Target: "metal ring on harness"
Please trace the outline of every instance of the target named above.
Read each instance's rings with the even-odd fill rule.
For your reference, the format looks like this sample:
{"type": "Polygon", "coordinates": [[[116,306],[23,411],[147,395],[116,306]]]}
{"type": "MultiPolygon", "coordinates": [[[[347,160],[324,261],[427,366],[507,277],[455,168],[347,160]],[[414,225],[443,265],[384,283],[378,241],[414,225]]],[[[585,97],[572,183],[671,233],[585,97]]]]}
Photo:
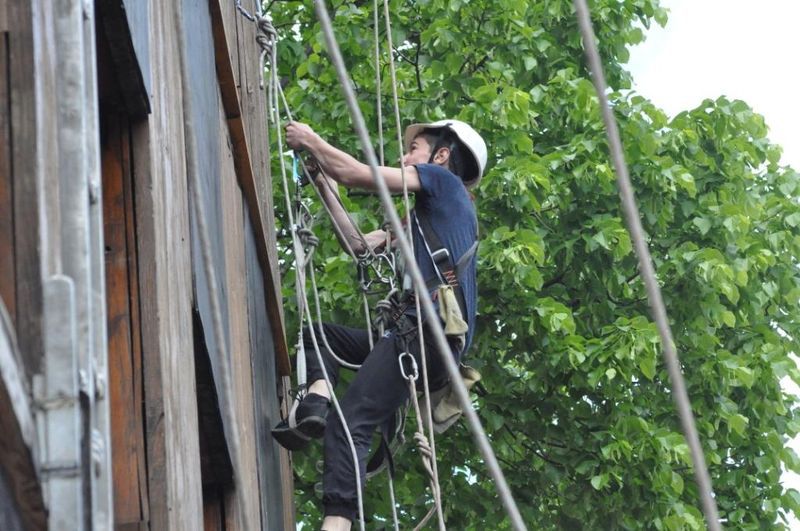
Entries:
{"type": "Polygon", "coordinates": [[[415,359],[409,352],[405,351],[398,356],[398,361],[400,368],[401,374],[405,380],[416,382],[419,376],[418,366],[415,359]],[[411,360],[410,366],[412,370],[412,374],[408,374],[403,360],[406,357],[411,360]]]}

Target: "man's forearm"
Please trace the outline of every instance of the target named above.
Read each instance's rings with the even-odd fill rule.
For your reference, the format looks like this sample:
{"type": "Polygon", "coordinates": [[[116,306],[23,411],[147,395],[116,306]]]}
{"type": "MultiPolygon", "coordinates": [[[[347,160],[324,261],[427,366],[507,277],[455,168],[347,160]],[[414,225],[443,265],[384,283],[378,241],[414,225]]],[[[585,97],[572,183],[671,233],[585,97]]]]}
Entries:
{"type": "Polygon", "coordinates": [[[341,246],[347,250],[348,245],[357,256],[365,252],[368,244],[361,238],[358,230],[338,199],[338,193],[337,184],[328,180],[323,174],[316,180],[315,184],[318,188],[322,199],[329,211],[334,223],[334,230],[341,246]]]}

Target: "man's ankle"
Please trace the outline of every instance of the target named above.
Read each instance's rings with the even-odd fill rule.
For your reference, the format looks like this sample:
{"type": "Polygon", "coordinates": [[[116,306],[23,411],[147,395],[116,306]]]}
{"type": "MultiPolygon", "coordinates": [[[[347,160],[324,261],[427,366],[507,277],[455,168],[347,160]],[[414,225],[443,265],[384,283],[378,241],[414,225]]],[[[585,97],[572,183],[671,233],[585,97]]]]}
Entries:
{"type": "Polygon", "coordinates": [[[330,393],[326,381],[323,379],[318,379],[311,384],[308,388],[308,393],[311,393],[323,396],[329,400],[331,399],[330,393]]]}
{"type": "Polygon", "coordinates": [[[326,516],[323,521],[321,531],[350,531],[352,523],[349,519],[339,516],[326,516]]]}

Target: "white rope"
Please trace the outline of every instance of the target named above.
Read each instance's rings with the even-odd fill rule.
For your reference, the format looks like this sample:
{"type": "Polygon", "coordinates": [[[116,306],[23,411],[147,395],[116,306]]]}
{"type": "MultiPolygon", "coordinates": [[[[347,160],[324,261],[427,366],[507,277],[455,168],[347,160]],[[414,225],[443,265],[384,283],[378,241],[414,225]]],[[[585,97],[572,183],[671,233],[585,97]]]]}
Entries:
{"type": "Polygon", "coordinates": [[[719,516],[705,459],[695,423],[660,288],[658,284],[641,222],[624,156],[618,128],[607,98],[607,86],[600,57],[596,45],[588,7],[585,0],[574,0],[578,21],[589,66],[598,97],[609,143],[611,156],[616,172],[623,211],[639,262],[639,267],[647,292],[653,316],[660,334],[664,357],[672,386],[672,394],[675,401],[683,431],[691,453],[695,478],[701,498],[701,503],[708,528],[713,531],[720,530],[719,516]]]}
{"type": "MultiPolygon", "coordinates": [[[[282,127],[279,108],[282,94],[277,73],[277,47],[273,45],[270,51],[270,103],[275,105],[269,109],[275,126],[278,147],[283,191],[290,224],[295,258],[295,271],[296,295],[300,324],[298,332],[297,379],[299,388],[304,387],[307,381],[305,352],[302,335],[302,323],[304,318],[309,325],[308,329],[319,365],[331,397],[331,401],[342,425],[353,459],[358,505],[359,522],[361,531],[365,530],[363,503],[358,455],[353,439],[326,369],[322,355],[318,344],[308,301],[305,282],[306,269],[310,267],[310,273],[318,313],[319,311],[319,301],[313,266],[313,252],[306,258],[298,233],[299,225],[293,214],[289,191],[287,173],[283,156],[282,127]]],[[[333,354],[333,350],[328,346],[320,318],[320,327],[326,347],[333,354]]],[[[283,101],[289,113],[288,104],[284,97],[283,101]]]]}
{"type": "Polygon", "coordinates": [[[438,351],[442,358],[449,374],[451,383],[468,422],[469,428],[495,482],[499,496],[505,508],[514,529],[520,530],[525,529],[521,516],[480,421],[472,406],[468,393],[460,377],[458,366],[449,354],[450,349],[418,266],[415,262],[413,253],[398,216],[385,180],[379,170],[374,150],[371,145],[365,122],[359,107],[334,34],[329,14],[323,0],[314,0],[315,8],[325,39],[326,45],[337,73],[351,117],[380,196],[384,208],[388,215],[415,286],[424,311],[432,326],[438,351]]]}
{"type": "Polygon", "coordinates": [[[380,66],[380,47],[379,24],[379,5],[378,0],[373,0],[373,15],[374,37],[374,54],[376,81],[375,86],[376,94],[377,123],[379,142],[379,160],[381,165],[385,165],[384,152],[383,125],[382,110],[382,90],[380,66]]]}
{"type": "MultiPolygon", "coordinates": [[[[440,531],[445,531],[445,522],[441,500],[441,489],[439,482],[434,433],[427,366],[427,357],[419,298],[415,297],[415,304],[423,380],[423,389],[426,406],[424,418],[417,416],[417,423],[427,423],[430,444],[432,465],[432,475],[434,486],[434,502],[440,531]]],[[[398,147],[401,155],[404,151],[395,64],[394,60],[390,10],[388,0],[384,0],[383,5],[387,39],[393,101],[398,147]]],[[[403,161],[401,161],[401,176],[403,184],[403,198],[406,215],[406,229],[412,253],[414,251],[413,247],[412,228],[410,216],[410,205],[403,161]]]]}
{"type": "MultiPolygon", "coordinates": [[[[440,500],[440,488],[433,469],[433,456],[431,446],[424,432],[422,416],[417,395],[416,384],[419,374],[418,367],[416,362],[412,355],[407,352],[402,352],[398,359],[401,374],[408,384],[409,392],[416,416],[417,422],[417,430],[415,431],[414,438],[422,460],[423,466],[428,476],[434,500],[434,507],[415,529],[421,529],[433,513],[439,510],[440,504],[437,504],[437,500],[440,500]],[[404,363],[404,359],[410,360],[411,372],[407,371],[404,363]]],[[[440,528],[443,528],[443,523],[440,519],[440,528]]]]}

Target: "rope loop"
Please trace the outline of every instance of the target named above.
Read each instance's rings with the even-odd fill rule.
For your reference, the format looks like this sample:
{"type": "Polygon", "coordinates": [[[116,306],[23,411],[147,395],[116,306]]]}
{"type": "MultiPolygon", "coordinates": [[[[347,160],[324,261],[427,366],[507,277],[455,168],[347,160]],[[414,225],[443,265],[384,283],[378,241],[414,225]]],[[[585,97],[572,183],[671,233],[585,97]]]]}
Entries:
{"type": "MultiPolygon", "coordinates": [[[[278,36],[277,32],[270,20],[261,15],[256,22],[257,30],[256,41],[261,50],[259,61],[262,68],[266,68],[266,64],[267,58],[270,58],[270,62],[274,63],[273,59],[278,36]]],[[[264,77],[262,73],[260,77],[260,89],[264,90],[264,77]]],[[[273,63],[271,66],[274,67],[273,63]]]]}

